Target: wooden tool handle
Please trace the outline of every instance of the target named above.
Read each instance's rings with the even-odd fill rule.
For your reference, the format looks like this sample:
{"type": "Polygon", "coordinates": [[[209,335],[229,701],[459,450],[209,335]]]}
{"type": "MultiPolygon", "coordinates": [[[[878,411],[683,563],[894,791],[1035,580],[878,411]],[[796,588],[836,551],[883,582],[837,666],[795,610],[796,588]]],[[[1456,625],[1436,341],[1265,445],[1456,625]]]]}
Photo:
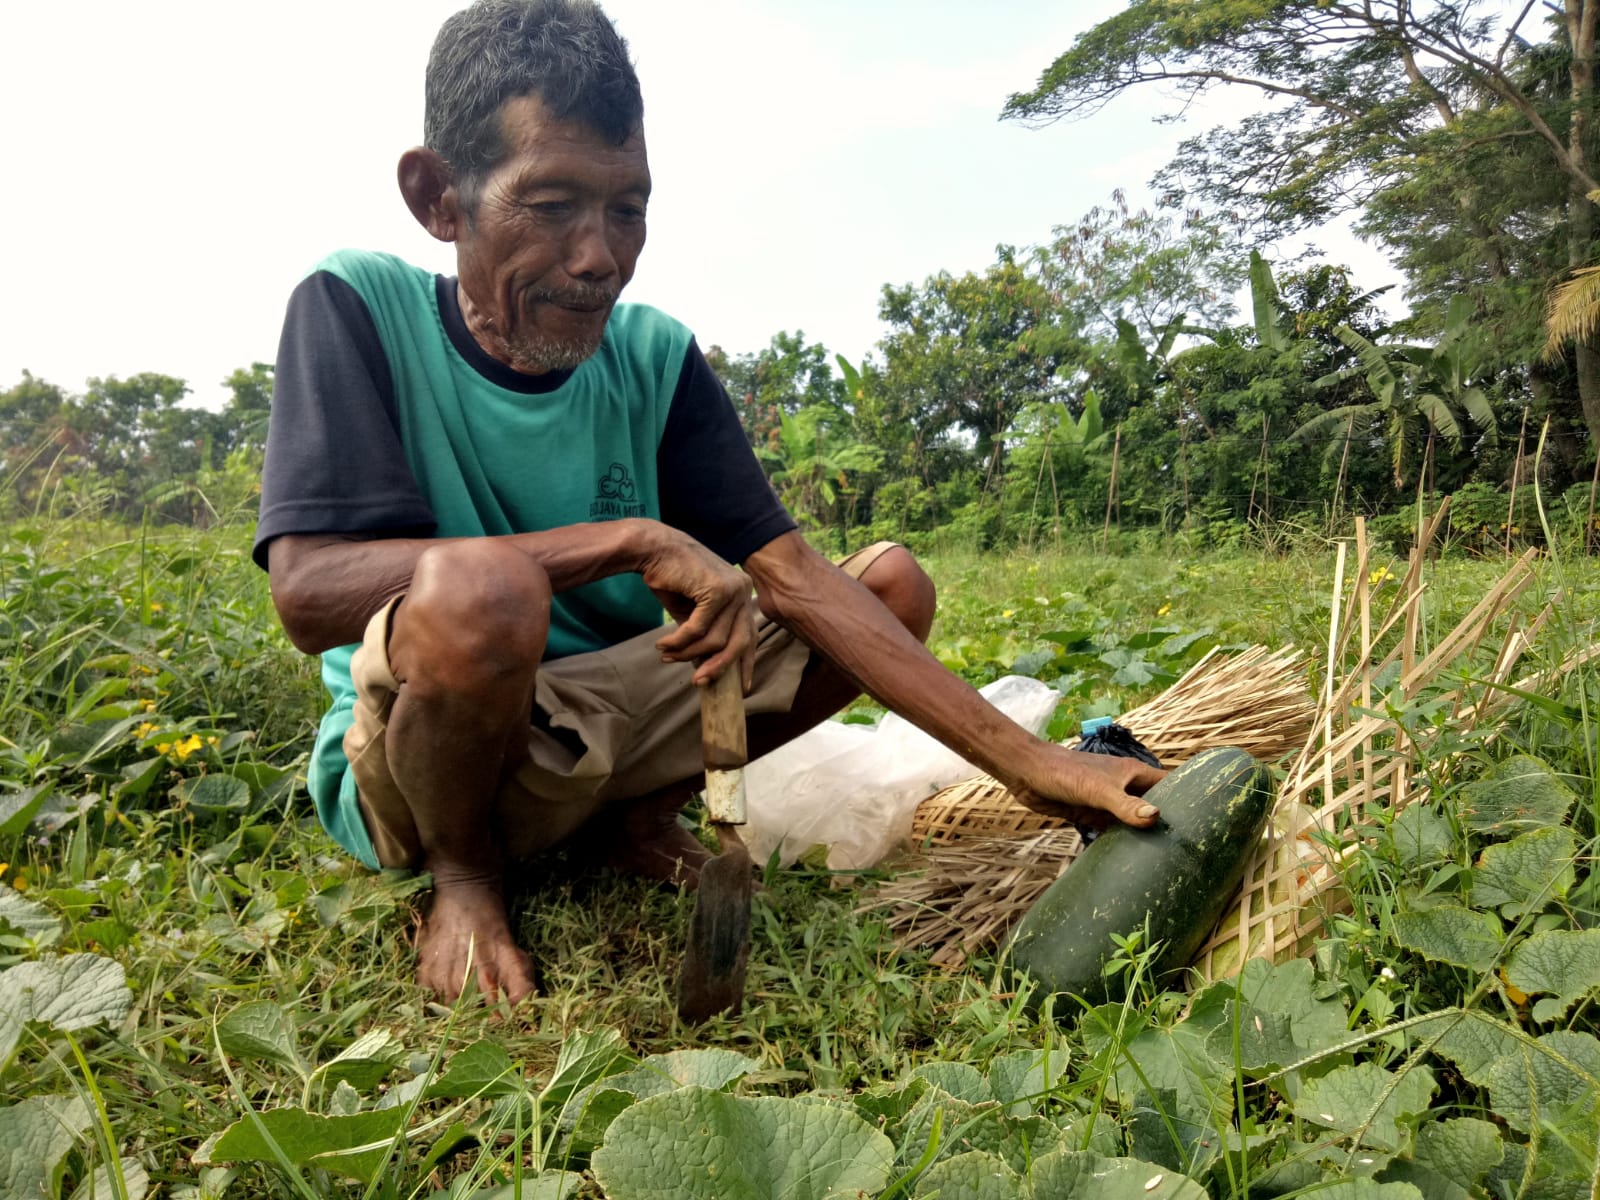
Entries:
{"type": "Polygon", "coordinates": [[[743,768],[747,760],[746,724],[741,676],[738,665],[734,664],[724,670],[718,678],[701,690],[702,745],[706,775],[706,802],[712,821],[721,824],[743,824],[746,820],[746,811],[743,768]]]}

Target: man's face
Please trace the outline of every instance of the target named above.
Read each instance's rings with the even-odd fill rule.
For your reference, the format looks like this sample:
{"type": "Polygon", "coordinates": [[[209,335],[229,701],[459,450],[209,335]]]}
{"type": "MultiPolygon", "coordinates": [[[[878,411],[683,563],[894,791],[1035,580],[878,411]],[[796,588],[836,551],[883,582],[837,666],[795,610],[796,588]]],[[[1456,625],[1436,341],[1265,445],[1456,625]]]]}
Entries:
{"type": "Polygon", "coordinates": [[[469,329],[492,356],[530,375],[574,368],[596,351],[619,292],[631,279],[646,236],[645,212],[651,184],[642,130],[619,147],[582,122],[550,119],[541,99],[526,95],[508,100],[500,111],[506,158],[484,179],[475,214],[463,223],[456,240],[461,301],[469,329]]]}

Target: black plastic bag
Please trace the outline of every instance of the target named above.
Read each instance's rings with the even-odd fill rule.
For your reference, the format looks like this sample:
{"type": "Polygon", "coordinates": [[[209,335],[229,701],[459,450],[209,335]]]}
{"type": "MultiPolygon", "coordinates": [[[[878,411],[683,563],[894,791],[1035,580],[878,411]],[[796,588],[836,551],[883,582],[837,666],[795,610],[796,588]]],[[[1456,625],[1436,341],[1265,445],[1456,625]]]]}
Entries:
{"type": "Polygon", "coordinates": [[[1130,730],[1108,717],[1086,720],[1081,727],[1082,739],[1073,749],[1083,752],[1136,759],[1158,769],[1164,769],[1162,764],[1133,734],[1130,730]]]}

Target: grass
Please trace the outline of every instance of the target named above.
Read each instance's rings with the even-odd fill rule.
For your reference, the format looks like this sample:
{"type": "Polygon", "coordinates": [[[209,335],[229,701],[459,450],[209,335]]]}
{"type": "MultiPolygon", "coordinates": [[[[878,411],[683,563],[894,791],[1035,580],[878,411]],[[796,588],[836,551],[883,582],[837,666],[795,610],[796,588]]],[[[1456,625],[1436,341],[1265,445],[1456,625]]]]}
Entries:
{"type": "MultiPolygon", "coordinates": [[[[252,1113],[298,1104],[323,1114],[367,1112],[480,1040],[501,1048],[526,1078],[551,1080],[576,1040],[612,1028],[633,1057],[696,1048],[731,1048],[757,1062],[743,1089],[777,1097],[816,1093],[883,1110],[910,1193],[928,1133],[914,1134],[904,1086],[910,1072],[956,1062],[987,1073],[1008,1054],[1052,1047],[1074,1058],[1039,1110],[1086,1145],[1152,1157],[1192,1113],[1128,1075],[1128,1046],[1156,1064],[1199,1018],[1156,989],[1113,1013],[1111,1037],[1038,1020],[986,960],[952,975],[889,945],[877,920],[855,912],[861,889],[881,875],[769,870],[757,901],[748,1004],[740,1015],[686,1030],[673,1015],[672,985],[689,913],[682,896],[551,854],[525,871],[513,913],[541,976],[541,993],[517,1014],[468,1004],[445,1012],[416,991],[406,936],[420,892],[417,879],[366,873],[338,853],[295,788],[322,700],[314,664],[290,649],[272,617],[264,576],[247,562],[247,531],[126,530],[84,521],[38,521],[0,531],[0,881],[62,920],[56,932],[28,935],[0,914],[0,970],[70,952],[106,955],[124,971],[131,997],[118,1018],[72,1030],[33,1022],[8,1061],[0,1053],[0,1094],[20,1099],[76,1095],[91,1117],[73,1135],[43,1193],[58,1198],[102,1167],[107,1195],[135,1196],[141,1171],[160,1196],[429,1195],[458,1178],[503,1183],[557,1127],[505,1110],[504,1136],[486,1096],[436,1097],[418,1110],[445,1122],[401,1151],[368,1188],[324,1168],[196,1163],[207,1139],[252,1113]],[[314,1069],[379,1029],[399,1048],[378,1080],[342,1091],[314,1069]],[[263,1002],[287,1022],[274,1050],[227,1033],[229,1015],[263,1002]],[[458,1115],[477,1147],[433,1167],[424,1151],[458,1115]],[[1103,1111],[1099,1134],[1076,1122],[1103,1111]]],[[[927,563],[942,593],[933,649],[975,683],[1018,668],[1064,684],[1063,728],[1087,712],[1130,706],[1155,692],[1208,645],[1260,641],[1316,649],[1325,635],[1331,560],[1322,545],[1281,555],[947,556],[927,563]],[[1092,653],[1046,635],[1093,632],[1092,653]]],[[[1414,865],[1371,858],[1355,919],[1321,951],[1319,1005],[1338,995],[1349,1029],[1375,1029],[1396,1015],[1506,991],[1483,972],[1429,960],[1394,940],[1393,913],[1420,905],[1414,865]]],[[[1600,678],[1592,668],[1571,678],[1551,705],[1524,704],[1495,755],[1519,749],[1542,756],[1581,786],[1583,805],[1571,823],[1584,844],[1596,831],[1595,714],[1600,678]]],[[[1593,562],[1546,563],[1542,586],[1568,595],[1543,652],[1547,659],[1591,636],[1600,601],[1593,562]]],[[[1217,1093],[1275,1140],[1318,1146],[1288,1099],[1243,1067],[1217,1093]]],[[[1499,563],[1452,558],[1438,564],[1430,621],[1447,628],[1502,568],[1499,563]]],[[[1279,1162],[1243,1156],[1208,1168],[1214,1194],[1279,1194],[1260,1181],[1320,1155],[1298,1150],[1279,1162]]],[[[1545,914],[1549,929],[1586,928],[1579,888],[1545,914]]],[[[1494,1091],[1458,1078],[1448,1103],[1485,1114],[1494,1091]]],[[[1452,860],[1468,874],[1479,844],[1458,828],[1452,860]]],[[[1588,1035],[1589,1001],[1580,1001],[1562,1026],[1588,1035]]],[[[1403,1042],[1390,1039],[1370,1062],[1390,1069],[1403,1042]]],[[[1510,1003],[1518,1028],[1541,1028],[1510,1003]]]]}

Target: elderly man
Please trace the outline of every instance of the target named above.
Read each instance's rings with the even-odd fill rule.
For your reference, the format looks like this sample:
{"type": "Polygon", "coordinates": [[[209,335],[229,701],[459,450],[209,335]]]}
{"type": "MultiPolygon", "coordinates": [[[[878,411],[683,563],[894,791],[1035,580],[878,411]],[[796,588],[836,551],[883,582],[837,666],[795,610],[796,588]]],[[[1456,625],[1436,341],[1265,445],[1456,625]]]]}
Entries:
{"type": "Polygon", "coordinates": [[[386,255],[341,251],[324,260],[292,294],[280,348],[256,546],[285,629],[299,649],[320,655],[332,704],[319,729],[309,780],[319,816],[334,838],[369,866],[424,868],[433,874],[433,904],[418,934],[419,983],[448,999],[460,994],[472,969],[482,993],[517,1001],[534,987],[532,964],[514,942],[501,889],[517,861],[588,829],[606,846],[611,865],[691,886],[707,852],[675,820],[698,780],[698,687],[731,669],[744,678],[752,755],[783,743],[866,691],[1003,780],[1031,806],[1151,825],[1157,811],[1138,798],[1160,775],[1134,762],[1075,754],[1035,739],[993,709],[922,647],[934,613],[934,587],[903,547],[875,546],[836,567],[812,551],[772,494],[722,389],[686,328],[656,310],[617,302],[644,245],[650,185],[639,88],[622,38],[587,0],[482,0],[442,26],[427,69],[425,144],[402,155],[397,176],[406,205],[429,234],[455,246],[457,276],[438,278],[386,255]]]}

